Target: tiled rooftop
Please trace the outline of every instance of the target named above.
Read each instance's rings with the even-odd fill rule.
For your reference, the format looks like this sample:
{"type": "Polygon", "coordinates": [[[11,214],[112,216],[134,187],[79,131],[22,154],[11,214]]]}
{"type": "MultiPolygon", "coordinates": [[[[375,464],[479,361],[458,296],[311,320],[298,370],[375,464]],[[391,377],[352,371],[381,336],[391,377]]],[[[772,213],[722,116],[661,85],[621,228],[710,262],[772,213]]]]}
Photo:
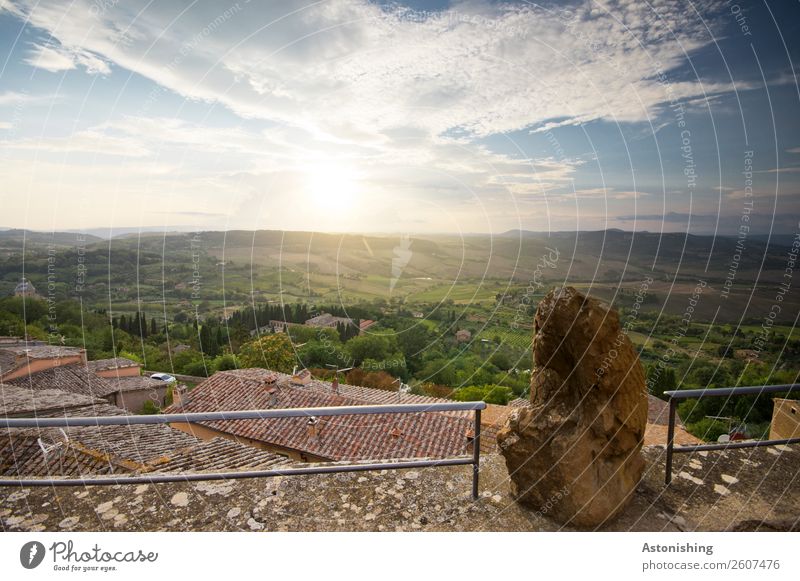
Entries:
{"type": "Polygon", "coordinates": [[[66,357],[73,357],[82,355],[85,350],[74,347],[53,346],[47,345],[32,345],[23,343],[18,345],[4,345],[0,346],[0,376],[6,376],[10,372],[23,366],[28,364],[29,361],[40,359],[58,359],[66,357]]]}
{"type": "Polygon", "coordinates": [[[88,361],[87,366],[92,372],[120,369],[134,367],[141,367],[139,363],[129,359],[120,357],[115,358],[88,361]]]}
{"type": "Polygon", "coordinates": [[[115,392],[125,392],[143,390],[151,390],[160,388],[164,388],[167,384],[165,382],[145,376],[140,376],[124,377],[118,377],[104,378],[107,382],[113,386],[115,392]]]}
{"type": "Polygon", "coordinates": [[[233,470],[257,470],[276,469],[281,466],[290,466],[291,460],[273,453],[250,446],[243,445],[231,440],[221,437],[205,441],[201,441],[190,448],[181,450],[174,454],[170,455],[168,460],[156,468],[156,472],[186,472],[190,473],[233,470]]]}
{"type": "Polygon", "coordinates": [[[84,364],[72,364],[59,366],[29,374],[6,382],[17,386],[40,390],[56,389],[61,391],[97,397],[105,397],[118,391],[117,387],[108,380],[98,376],[84,365],[84,364]]]}
{"type": "MultiPolygon", "coordinates": [[[[165,425],[115,425],[107,426],[56,428],[14,428],[0,432],[0,475],[19,477],[76,477],[111,473],[195,471],[228,471],[276,466],[289,462],[286,458],[223,438],[204,441],[165,425]]],[[[128,415],[123,409],[90,397],[53,390],[32,390],[10,385],[0,385],[1,414],[22,417],[79,417],[128,415]]]]}
{"type": "MultiPolygon", "coordinates": [[[[436,412],[432,413],[389,414],[319,417],[312,431],[308,418],[292,418],[206,422],[202,424],[220,431],[333,460],[363,460],[367,459],[453,456],[467,453],[471,421],[459,412],[436,412]]],[[[398,403],[398,393],[340,384],[337,395],[328,382],[313,381],[309,386],[294,386],[289,383],[290,375],[277,374],[278,382],[271,381],[277,375],[267,370],[247,369],[247,370],[219,372],[192,390],[182,407],[174,406],[167,413],[278,408],[322,407],[398,403]]],[[[400,403],[433,403],[445,400],[402,394],[400,403]]]]}
{"type": "Polygon", "coordinates": [[[32,389],[15,385],[1,385],[0,390],[0,416],[6,417],[21,416],[37,416],[48,415],[54,412],[62,412],[68,409],[89,406],[96,403],[104,403],[106,402],[87,395],[66,392],[54,389],[32,389]]]}
{"type": "Polygon", "coordinates": [[[28,346],[24,345],[13,345],[3,346],[1,350],[7,352],[12,353],[16,356],[21,356],[26,355],[32,359],[44,359],[76,356],[82,354],[84,350],[78,347],[56,346],[48,345],[28,346]]]}
{"type": "MultiPolygon", "coordinates": [[[[648,424],[667,426],[669,417],[669,403],[651,394],[648,394],[648,424]]],[[[680,419],[678,418],[676,413],[676,424],[681,425],[680,419]]]]}

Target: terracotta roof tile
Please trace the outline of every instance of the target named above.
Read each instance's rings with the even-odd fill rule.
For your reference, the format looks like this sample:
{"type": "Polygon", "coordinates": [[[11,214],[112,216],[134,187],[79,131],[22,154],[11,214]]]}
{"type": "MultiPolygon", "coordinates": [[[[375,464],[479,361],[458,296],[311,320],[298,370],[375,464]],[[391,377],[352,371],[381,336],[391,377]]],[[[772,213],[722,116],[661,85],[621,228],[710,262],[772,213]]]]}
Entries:
{"type": "Polygon", "coordinates": [[[27,416],[34,417],[53,412],[63,412],[68,409],[82,407],[98,403],[106,403],[105,401],[86,395],[61,391],[53,389],[34,389],[6,384],[0,384],[0,416],[27,416]]]}
{"type": "Polygon", "coordinates": [[[119,390],[106,379],[98,376],[83,364],[75,363],[76,364],[63,365],[28,374],[8,381],[8,384],[35,389],[55,389],[66,392],[96,397],[105,397],[119,390]]]}
{"type": "Polygon", "coordinates": [[[129,359],[120,357],[115,358],[88,361],[86,364],[89,370],[96,372],[97,371],[103,371],[135,367],[142,367],[139,363],[129,359]]]}
{"type": "MultiPolygon", "coordinates": [[[[262,450],[219,438],[206,442],[166,425],[145,424],[58,428],[14,428],[0,432],[0,475],[23,477],[76,477],[114,473],[192,471],[231,471],[283,465],[288,462],[284,457],[262,450]]],[[[127,412],[100,399],[75,392],[0,383],[0,414],[7,416],[43,418],[58,417],[128,416],[127,412]]],[[[58,367],[56,374],[35,373],[37,387],[45,385],[43,378],[63,380],[63,372],[86,374],[86,369],[80,365],[58,367]]],[[[15,383],[30,383],[28,377],[15,383]]]]}
{"type": "MultiPolygon", "coordinates": [[[[436,412],[432,413],[389,414],[319,417],[314,434],[309,428],[307,417],[296,418],[203,422],[203,424],[220,431],[333,460],[364,460],[368,459],[453,456],[468,453],[467,432],[471,425],[468,412],[436,412]]],[[[270,381],[277,375],[267,370],[249,369],[236,371],[219,372],[192,390],[181,408],[175,406],[165,411],[169,413],[278,408],[321,407],[398,403],[398,393],[345,385],[339,385],[339,393],[334,392],[330,383],[314,381],[308,386],[295,386],[290,384],[288,375],[279,374],[277,383],[270,381]]],[[[400,403],[433,403],[447,400],[402,394],[400,403]]]]}
{"type": "Polygon", "coordinates": [[[193,473],[214,471],[241,470],[255,470],[276,469],[282,466],[286,467],[292,463],[288,458],[257,448],[240,444],[234,441],[222,437],[219,437],[204,441],[170,456],[169,460],[157,467],[157,472],[189,472],[193,473]]]}

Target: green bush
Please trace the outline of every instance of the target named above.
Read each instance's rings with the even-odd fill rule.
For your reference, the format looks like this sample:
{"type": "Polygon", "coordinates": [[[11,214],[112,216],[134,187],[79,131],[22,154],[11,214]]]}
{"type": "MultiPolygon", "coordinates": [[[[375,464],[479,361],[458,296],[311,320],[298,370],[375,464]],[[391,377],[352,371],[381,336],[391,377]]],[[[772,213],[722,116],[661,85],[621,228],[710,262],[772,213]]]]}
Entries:
{"type": "Polygon", "coordinates": [[[490,385],[462,387],[455,391],[453,398],[458,401],[486,401],[484,402],[500,405],[505,405],[514,397],[511,388],[504,386],[490,384],[490,385]]]}
{"type": "Polygon", "coordinates": [[[690,433],[697,437],[707,441],[717,441],[720,435],[729,434],[729,428],[727,423],[722,421],[709,418],[704,418],[697,422],[686,425],[690,433]]]}
{"type": "Polygon", "coordinates": [[[143,406],[142,414],[148,415],[152,415],[160,413],[161,409],[153,400],[147,399],[143,406]]]}

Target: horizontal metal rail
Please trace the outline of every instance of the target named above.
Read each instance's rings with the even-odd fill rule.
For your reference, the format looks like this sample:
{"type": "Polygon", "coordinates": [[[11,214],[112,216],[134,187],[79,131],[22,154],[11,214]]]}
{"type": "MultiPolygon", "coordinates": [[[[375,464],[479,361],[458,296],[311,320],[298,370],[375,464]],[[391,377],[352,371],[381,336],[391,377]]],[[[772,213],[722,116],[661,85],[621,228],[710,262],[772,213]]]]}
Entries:
{"type": "Polygon", "coordinates": [[[207,421],[269,419],[299,417],[312,417],[401,413],[420,413],[450,411],[478,411],[486,408],[485,402],[462,402],[421,404],[399,404],[385,405],[274,409],[162,414],[153,415],[81,417],[41,418],[0,418],[0,428],[51,427],[65,427],[181,423],[207,421]]]}
{"type": "Polygon", "coordinates": [[[58,418],[0,418],[0,428],[89,427],[116,425],[147,425],[173,423],[186,423],[206,421],[274,419],[282,418],[385,414],[394,413],[421,413],[455,411],[474,411],[473,457],[448,458],[435,460],[413,460],[397,462],[379,462],[252,471],[178,474],[150,473],[134,476],[61,479],[48,478],[0,479],[0,486],[82,486],[203,481],[335,473],[461,465],[473,465],[472,497],[477,500],[480,453],[480,425],[481,411],[487,407],[484,401],[420,404],[406,404],[253,410],[135,416],[66,417],[58,418]]]}
{"type": "Polygon", "coordinates": [[[800,384],[781,384],[783,385],[751,386],[681,390],[663,392],[669,397],[669,412],[666,457],[665,478],[665,484],[670,485],[672,477],[672,466],[674,453],[685,453],[771,446],[800,443],[800,438],[746,441],[736,441],[725,443],[679,446],[674,445],[675,426],[677,402],[683,399],[709,397],[726,397],[744,395],[760,395],[772,393],[789,393],[800,392],[800,384]]]}
{"type": "Polygon", "coordinates": [[[1,479],[0,486],[86,486],[177,482],[241,479],[301,475],[305,475],[397,469],[401,469],[474,464],[470,457],[436,460],[427,460],[330,466],[254,471],[240,471],[213,473],[168,474],[160,473],[146,473],[140,476],[135,476],[64,479],[21,479],[17,480],[1,479]]]}
{"type": "Polygon", "coordinates": [[[749,386],[718,388],[695,389],[667,391],[663,393],[671,398],[669,399],[683,399],[707,397],[720,397],[736,395],[760,395],[779,392],[800,392],[800,384],[784,384],[782,385],[756,386],[749,386]]]}

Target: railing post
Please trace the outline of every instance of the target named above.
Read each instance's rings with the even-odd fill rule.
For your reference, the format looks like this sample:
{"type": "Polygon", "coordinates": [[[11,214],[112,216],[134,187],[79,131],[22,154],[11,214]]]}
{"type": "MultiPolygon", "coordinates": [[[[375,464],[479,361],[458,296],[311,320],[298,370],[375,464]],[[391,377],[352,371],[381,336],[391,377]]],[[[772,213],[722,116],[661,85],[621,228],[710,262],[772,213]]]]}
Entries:
{"type": "Polygon", "coordinates": [[[473,500],[478,500],[479,471],[480,453],[481,409],[475,409],[474,428],[473,451],[473,470],[472,493],[473,500]]]}
{"type": "Polygon", "coordinates": [[[669,406],[668,433],[667,438],[668,438],[666,451],[665,484],[668,485],[671,483],[672,473],[672,466],[674,443],[676,407],[677,400],[670,395],[669,406]]]}

